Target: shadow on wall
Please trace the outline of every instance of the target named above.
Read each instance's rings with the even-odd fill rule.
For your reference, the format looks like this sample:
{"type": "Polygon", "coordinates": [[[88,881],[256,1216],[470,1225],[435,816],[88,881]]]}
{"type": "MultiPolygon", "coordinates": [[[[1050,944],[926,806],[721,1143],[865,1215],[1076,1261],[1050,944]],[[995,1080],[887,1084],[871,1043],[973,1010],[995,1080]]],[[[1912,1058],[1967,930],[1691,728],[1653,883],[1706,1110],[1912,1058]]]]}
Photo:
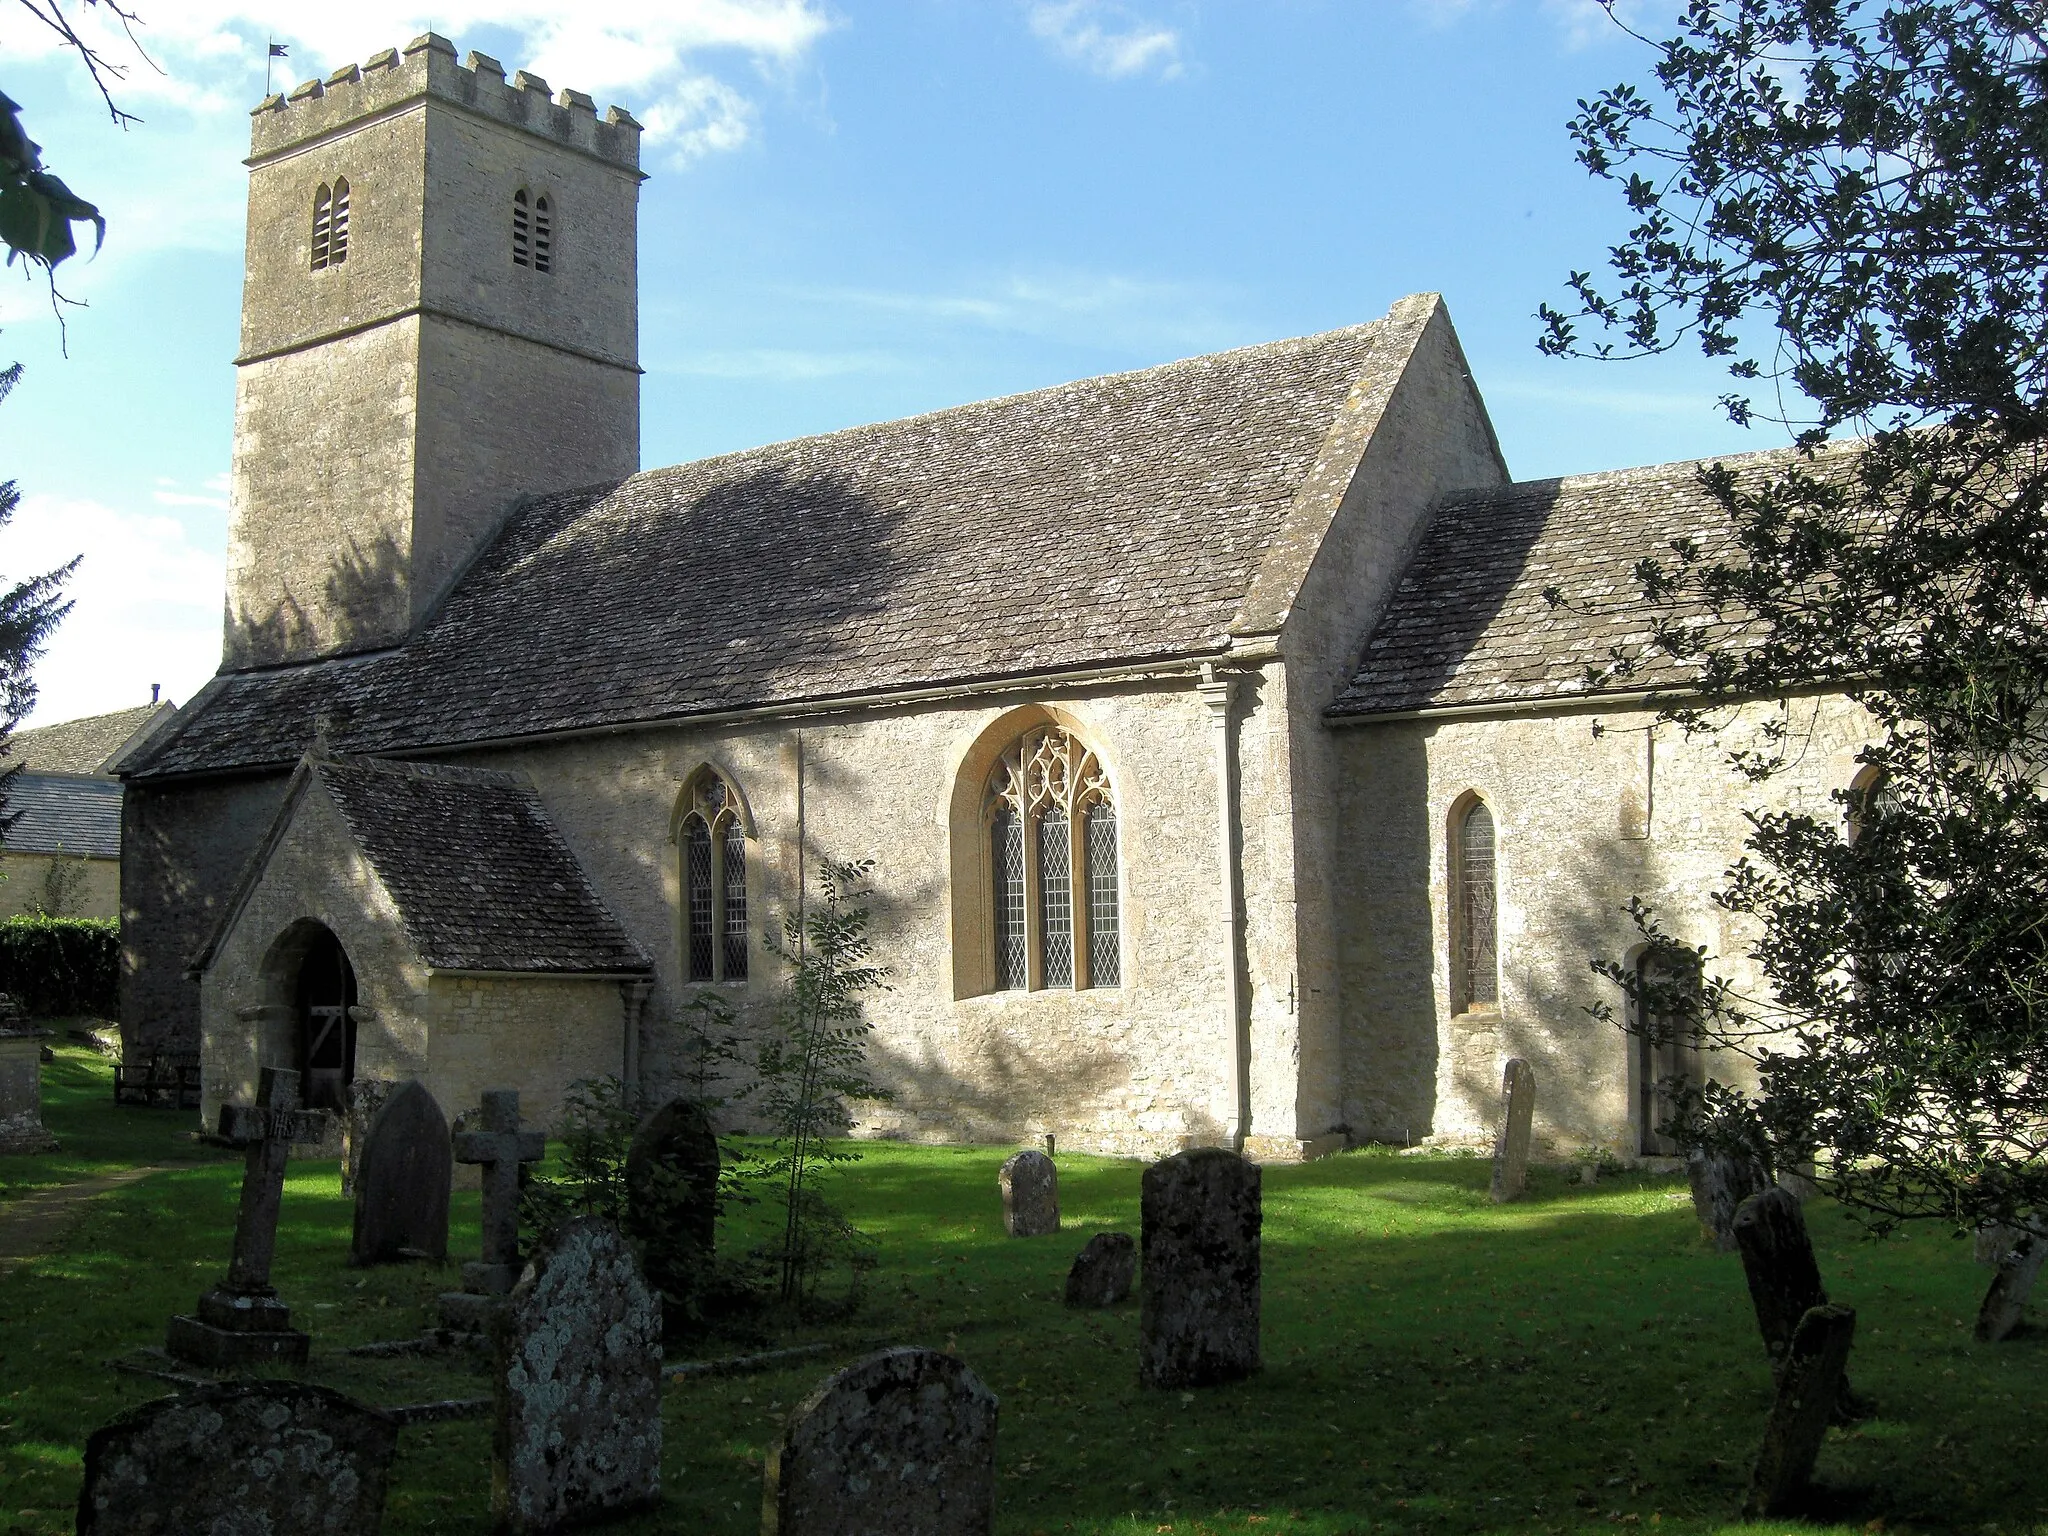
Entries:
{"type": "Polygon", "coordinates": [[[287,585],[282,600],[261,616],[228,612],[228,661],[241,667],[271,665],[316,654],[356,650],[389,644],[408,627],[410,596],[403,557],[390,534],[382,534],[365,547],[354,542],[332,562],[323,589],[322,619],[328,627],[325,634],[287,585]]]}

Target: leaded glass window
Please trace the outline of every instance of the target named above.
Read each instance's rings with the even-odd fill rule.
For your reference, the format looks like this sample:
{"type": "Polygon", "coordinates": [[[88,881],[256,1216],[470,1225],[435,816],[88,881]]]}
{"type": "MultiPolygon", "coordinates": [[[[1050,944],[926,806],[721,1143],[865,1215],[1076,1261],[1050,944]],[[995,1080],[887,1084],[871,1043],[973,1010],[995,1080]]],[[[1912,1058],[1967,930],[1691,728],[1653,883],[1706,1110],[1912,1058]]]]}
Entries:
{"type": "Polygon", "coordinates": [[[686,978],[692,982],[739,981],[748,977],[751,946],[747,892],[746,830],[740,819],[738,798],[724,779],[708,768],[687,786],[682,797],[683,814],[678,837],[684,899],[682,944],[686,978]]]}
{"type": "Polygon", "coordinates": [[[1047,727],[1027,733],[997,765],[988,784],[985,815],[990,829],[993,977],[996,989],[1117,987],[1122,982],[1114,799],[1106,772],[1087,746],[1063,728],[1047,727]]]}
{"type": "Polygon", "coordinates": [[[1453,979],[1458,1012],[1497,1004],[1498,997],[1497,912],[1497,878],[1494,822],[1485,802],[1474,799],[1458,819],[1454,846],[1453,979]]]}

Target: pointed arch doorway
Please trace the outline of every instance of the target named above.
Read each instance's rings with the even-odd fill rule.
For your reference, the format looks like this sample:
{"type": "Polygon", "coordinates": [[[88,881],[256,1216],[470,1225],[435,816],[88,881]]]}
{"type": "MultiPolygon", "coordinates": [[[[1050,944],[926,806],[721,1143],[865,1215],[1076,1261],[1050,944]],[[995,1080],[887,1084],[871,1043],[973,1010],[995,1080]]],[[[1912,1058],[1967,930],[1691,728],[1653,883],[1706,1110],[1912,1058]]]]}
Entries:
{"type": "Polygon", "coordinates": [[[301,1074],[305,1107],[343,1111],[346,1107],[346,1091],[355,1074],[357,1025],[353,1012],[358,999],[354,969],[338,939],[324,926],[316,926],[309,934],[298,968],[295,993],[295,1062],[301,1074]]]}

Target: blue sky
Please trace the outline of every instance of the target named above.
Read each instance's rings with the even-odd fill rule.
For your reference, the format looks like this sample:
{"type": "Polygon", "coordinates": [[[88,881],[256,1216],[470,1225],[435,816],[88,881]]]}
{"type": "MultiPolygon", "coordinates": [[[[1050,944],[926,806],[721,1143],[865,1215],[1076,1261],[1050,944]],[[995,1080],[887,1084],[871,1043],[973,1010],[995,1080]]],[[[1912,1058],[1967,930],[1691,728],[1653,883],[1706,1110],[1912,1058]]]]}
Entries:
{"type": "Polygon", "coordinates": [[[1373,318],[1413,290],[1444,292],[1516,476],[1529,478],[1772,445],[1720,419],[1718,369],[1692,355],[1618,365],[1542,359],[1532,314],[1571,268],[1595,265],[1626,224],[1618,198],[1575,165],[1562,127],[1579,96],[1646,71],[1643,50],[1586,0],[615,0],[596,13],[555,0],[461,0],[434,10],[383,0],[315,8],[228,0],[135,0],[158,73],[136,61],[118,95],[144,122],[114,130],[73,62],[47,52],[18,12],[0,30],[0,77],[55,169],[110,216],[105,252],[67,267],[68,358],[42,290],[9,272],[0,287],[0,359],[26,362],[25,380],[0,412],[0,474],[20,482],[25,506],[0,541],[0,573],[12,577],[83,552],[76,607],[42,665],[39,722],[145,701],[152,682],[182,702],[216,666],[240,281],[246,112],[262,94],[265,37],[285,42],[284,88],[428,29],[635,111],[648,125],[641,221],[642,458],[647,466],[1373,318]]]}

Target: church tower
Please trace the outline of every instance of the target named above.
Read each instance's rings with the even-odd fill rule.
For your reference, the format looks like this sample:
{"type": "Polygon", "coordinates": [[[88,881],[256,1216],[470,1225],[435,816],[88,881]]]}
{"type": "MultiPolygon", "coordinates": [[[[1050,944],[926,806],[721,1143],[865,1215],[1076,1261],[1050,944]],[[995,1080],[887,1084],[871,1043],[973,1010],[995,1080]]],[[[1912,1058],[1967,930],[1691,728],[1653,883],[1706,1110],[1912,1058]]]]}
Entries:
{"type": "Polygon", "coordinates": [[[245,290],[238,376],[223,667],[239,670],[400,643],[488,542],[521,497],[625,478],[639,467],[636,228],[640,125],[617,106],[599,120],[590,97],[568,89],[551,101],[546,82],[473,52],[460,64],[448,39],[432,34],[264,102],[253,115],[245,290]]]}

